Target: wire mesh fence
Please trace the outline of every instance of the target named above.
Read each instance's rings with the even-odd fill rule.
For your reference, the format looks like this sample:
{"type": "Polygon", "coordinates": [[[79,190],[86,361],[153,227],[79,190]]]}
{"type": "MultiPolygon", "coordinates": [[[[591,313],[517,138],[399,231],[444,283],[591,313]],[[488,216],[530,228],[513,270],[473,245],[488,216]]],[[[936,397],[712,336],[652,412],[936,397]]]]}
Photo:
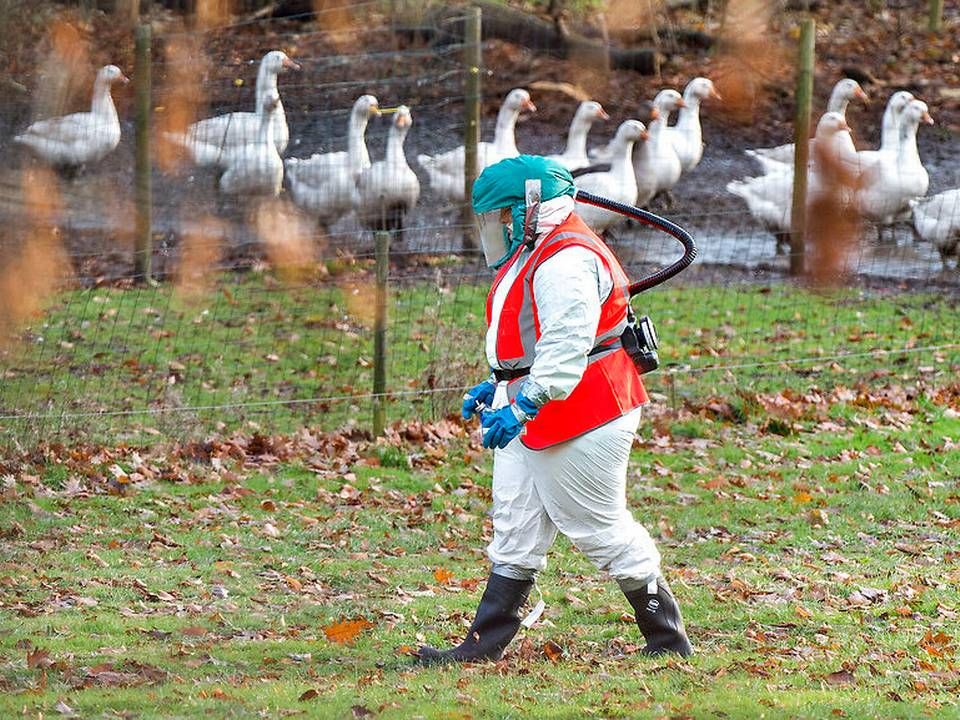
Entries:
{"type": "MultiPolygon", "coordinates": [[[[464,125],[468,121],[466,43],[454,24],[419,30],[416,19],[395,17],[384,3],[363,3],[302,19],[232,23],[204,31],[170,27],[154,33],[150,103],[152,271],[159,284],[145,283],[136,268],[135,136],[130,96],[116,90],[120,141],[107,155],[52,172],[41,151],[10,140],[37,117],[53,117],[80,106],[96,55],[69,34],[52,42],[50,68],[33,93],[5,111],[0,210],[4,224],[0,295],[7,306],[0,349],[0,432],[4,443],[97,436],[123,440],[200,435],[247,422],[267,432],[310,424],[332,429],[349,422],[367,429],[373,395],[376,276],[373,231],[391,229],[387,379],[388,419],[448,415],[463,387],[484,376],[483,309],[490,276],[470,244],[462,210],[464,125]],[[404,212],[382,206],[371,218],[357,212],[357,177],[384,161],[401,104],[410,110],[403,152],[420,188],[414,205],[404,212]],[[268,188],[265,199],[232,192],[224,178],[246,176],[268,188]],[[271,149],[283,136],[283,189],[273,198],[276,156],[271,149]],[[268,55],[279,49],[290,62],[265,73],[268,55]],[[219,118],[205,137],[187,127],[203,118],[219,118]],[[249,133],[242,148],[227,147],[230,133],[249,133]],[[444,167],[432,159],[461,146],[444,167]]],[[[701,250],[697,265],[664,288],[636,298],[635,308],[657,320],[664,343],[662,371],[648,378],[657,399],[675,405],[705,398],[857,382],[910,369],[945,374],[959,362],[957,272],[943,266],[937,245],[899,224],[877,243],[868,227],[835,241],[844,287],[812,293],[788,276],[791,249],[778,242],[768,222],[723,187],[731,181],[761,174],[710,118],[717,105],[703,108],[707,149],[701,162],[673,188],[673,206],[651,203],[693,233],[701,250]]],[[[497,41],[486,41],[481,141],[497,136],[497,115],[511,87],[527,87],[539,110],[508,123],[520,152],[560,153],[579,100],[554,83],[533,83],[541,67],[497,41]]],[[[634,278],[669,262],[679,253],[673,240],[641,226],[619,225],[607,238],[634,278]]],[[[921,128],[919,153],[928,163],[931,195],[960,185],[960,170],[945,163],[960,139],[940,134],[932,146],[921,128]]],[[[611,121],[594,124],[590,145],[601,146],[638,107],[606,102],[611,121]]],[[[105,111],[93,119],[87,138],[113,117],[105,111]]]]}

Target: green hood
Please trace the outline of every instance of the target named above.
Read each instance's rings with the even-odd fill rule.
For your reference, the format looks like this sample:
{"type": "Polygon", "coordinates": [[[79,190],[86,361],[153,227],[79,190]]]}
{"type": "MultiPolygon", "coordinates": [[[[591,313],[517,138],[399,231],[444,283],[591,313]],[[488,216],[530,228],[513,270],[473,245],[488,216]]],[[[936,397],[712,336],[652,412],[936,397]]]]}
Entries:
{"type": "Polygon", "coordinates": [[[515,248],[524,236],[525,204],[525,185],[527,180],[539,179],[541,183],[541,201],[547,201],[565,195],[573,196],[576,190],[571,173],[559,163],[541,156],[522,155],[503,160],[485,168],[474,183],[472,193],[472,207],[475,213],[480,214],[510,206],[513,224],[512,233],[512,242],[515,248]]]}

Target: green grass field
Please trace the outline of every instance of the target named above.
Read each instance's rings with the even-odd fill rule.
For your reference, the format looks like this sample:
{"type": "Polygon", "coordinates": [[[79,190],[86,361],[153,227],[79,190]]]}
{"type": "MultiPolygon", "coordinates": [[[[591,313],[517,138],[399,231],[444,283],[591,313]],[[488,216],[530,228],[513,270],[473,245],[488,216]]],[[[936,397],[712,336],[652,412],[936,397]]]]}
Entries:
{"type": "MultiPolygon", "coordinates": [[[[876,356],[849,353],[951,345],[956,337],[956,303],[923,295],[867,296],[851,290],[826,295],[761,287],[674,289],[651,293],[646,307],[660,325],[667,371],[650,380],[657,396],[640,428],[628,482],[630,507],[657,539],[697,651],[691,660],[642,658],[640,637],[618,588],[561,538],[539,583],[548,610],[499,663],[451,669],[414,669],[409,653],[419,644],[458,642],[483,590],[491,462],[470,428],[443,417],[454,394],[397,400],[390,410],[396,425],[378,442],[357,431],[321,433],[353,416],[363,427],[368,409],[364,401],[270,407],[269,413],[199,412],[139,418],[89,416],[76,426],[76,440],[6,455],[0,468],[0,717],[609,718],[960,718],[960,551],[960,359],[956,348],[876,356]]],[[[26,336],[34,339],[4,359],[3,408],[38,407],[138,407],[164,388],[170,403],[213,405],[269,397],[311,397],[366,388],[369,318],[350,283],[279,291],[266,276],[233,278],[202,303],[180,304],[167,289],[83,291],[62,296],[26,336]]],[[[482,289],[416,286],[399,291],[393,306],[391,388],[423,389],[432,371],[466,383],[476,372],[482,289]]]]}
{"type": "MultiPolygon", "coordinates": [[[[158,437],[194,438],[255,422],[265,431],[289,432],[305,424],[333,429],[352,419],[367,423],[372,385],[374,289],[369,267],[357,262],[324,275],[287,284],[264,272],[230,275],[204,295],[192,296],[164,287],[104,288],[66,292],[55,299],[48,312],[25,330],[22,341],[0,354],[0,443],[14,439],[28,444],[55,431],[60,437],[144,443],[158,437]]],[[[634,300],[636,311],[653,316],[661,335],[663,372],[650,377],[650,389],[668,398],[672,407],[720,392],[802,390],[809,386],[853,385],[888,373],[894,377],[922,366],[944,371],[959,357],[960,307],[957,296],[845,289],[815,294],[778,284],[677,287],[652,291],[634,300]]],[[[395,394],[389,416],[439,419],[448,413],[459,391],[437,391],[471,385],[486,372],[482,348],[485,277],[463,276],[464,267],[439,265],[430,282],[396,284],[389,312],[387,390],[395,394]]]]}

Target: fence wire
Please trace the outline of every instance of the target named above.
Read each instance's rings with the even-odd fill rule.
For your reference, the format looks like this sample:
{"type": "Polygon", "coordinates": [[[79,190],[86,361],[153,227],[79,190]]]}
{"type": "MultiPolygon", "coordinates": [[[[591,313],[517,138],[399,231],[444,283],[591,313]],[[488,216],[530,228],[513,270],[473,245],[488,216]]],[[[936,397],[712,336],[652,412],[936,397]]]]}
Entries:
{"type": "MultiPolygon", "coordinates": [[[[289,159],[339,152],[326,167],[350,175],[351,124],[359,96],[375,95],[381,110],[407,105],[413,121],[403,148],[420,183],[420,198],[392,239],[388,339],[388,417],[442,417],[454,409],[460,391],[487,373],[482,351],[484,301],[491,277],[477,252],[465,247],[461,204],[434,186],[420,159],[462,145],[467,104],[463,39],[454,34],[427,42],[409,30],[401,37],[379,2],[353,6],[349,28],[326,29],[321,21],[239,22],[203,32],[160,32],[153,45],[152,225],[154,285],[135,282],[134,136],[130,98],[116,90],[121,138],[117,149],[73,174],[51,173],[13,138],[33,120],[80,108],[79,91],[55,93],[50,84],[85,84],[54,73],[40,81],[34,95],[3,110],[0,187],[2,299],[17,322],[0,323],[0,441],[18,443],[94,436],[125,440],[202,435],[245,422],[266,432],[309,424],[332,428],[348,423],[368,427],[373,384],[374,232],[346,205],[323,216],[293,189],[289,159]],[[280,72],[276,85],[289,131],[285,185],[278,199],[254,200],[224,193],[222,167],[198,167],[184,146],[163,133],[181,134],[189,120],[257,110],[255,89],[261,57],[280,48],[301,67],[280,72]]],[[[914,237],[907,224],[895,225],[877,242],[869,226],[837,239],[833,270],[842,270],[844,287],[812,293],[788,278],[791,253],[725,184],[762,173],[740,150],[715,139],[729,129],[709,104],[702,113],[707,146],[702,162],[675,186],[671,206],[658,198],[651,205],[694,233],[701,254],[695,266],[665,287],[635,299],[635,309],[655,317],[664,343],[662,370],[648,379],[657,400],[677,404],[709,397],[833,383],[853,385],[863,379],[913,371],[948,373],[958,365],[958,272],[945,266],[934,242],[914,237]]],[[[560,153],[577,101],[555,88],[529,89],[539,113],[521,117],[515,131],[521,152],[560,153]]],[[[678,251],[672,239],[641,226],[618,226],[607,237],[633,278],[672,261],[678,251]]],[[[523,84],[503,45],[487,42],[481,140],[490,140],[505,91],[523,84]]],[[[930,196],[960,185],[960,169],[942,161],[960,148],[956,133],[934,144],[921,128],[919,154],[928,159],[930,196]]],[[[366,114],[366,148],[372,161],[383,159],[395,114],[366,114]]],[[[591,145],[602,145],[638,107],[607,101],[611,120],[593,127],[591,145]]],[[[332,193],[320,190],[312,200],[325,203],[332,193]]]]}

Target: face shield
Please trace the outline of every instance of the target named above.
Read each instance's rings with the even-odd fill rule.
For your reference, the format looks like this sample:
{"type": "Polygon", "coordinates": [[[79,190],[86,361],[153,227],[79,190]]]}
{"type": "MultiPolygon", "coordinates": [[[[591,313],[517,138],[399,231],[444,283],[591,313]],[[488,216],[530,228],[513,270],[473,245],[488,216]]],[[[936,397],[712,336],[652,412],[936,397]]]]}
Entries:
{"type": "Polygon", "coordinates": [[[477,214],[480,240],[487,265],[492,268],[498,268],[514,253],[521,244],[532,246],[536,240],[541,196],[541,183],[539,179],[528,179],[525,183],[525,203],[477,214]]]}
{"type": "Polygon", "coordinates": [[[512,250],[508,228],[501,220],[501,210],[497,209],[477,215],[480,241],[488,267],[497,267],[507,260],[512,250]]]}

